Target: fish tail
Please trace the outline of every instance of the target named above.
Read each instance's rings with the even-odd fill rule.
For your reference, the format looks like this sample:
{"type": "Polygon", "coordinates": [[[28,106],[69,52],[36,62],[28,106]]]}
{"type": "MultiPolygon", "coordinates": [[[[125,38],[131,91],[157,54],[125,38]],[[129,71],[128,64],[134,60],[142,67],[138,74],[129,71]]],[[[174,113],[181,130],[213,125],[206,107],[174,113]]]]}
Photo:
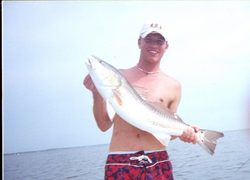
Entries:
{"type": "Polygon", "coordinates": [[[200,131],[198,133],[198,141],[197,141],[200,146],[206,151],[210,154],[213,155],[216,147],[218,137],[219,138],[224,137],[224,134],[220,132],[208,130],[200,129],[200,131]]]}

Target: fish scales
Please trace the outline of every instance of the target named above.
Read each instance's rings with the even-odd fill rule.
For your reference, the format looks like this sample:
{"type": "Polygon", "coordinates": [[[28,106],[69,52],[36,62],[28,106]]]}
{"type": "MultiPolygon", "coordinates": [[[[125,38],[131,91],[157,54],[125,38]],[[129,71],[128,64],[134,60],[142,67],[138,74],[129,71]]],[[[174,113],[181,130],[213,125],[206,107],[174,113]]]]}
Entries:
{"type": "MultiPolygon", "coordinates": [[[[181,131],[178,133],[174,135],[177,135],[182,134],[182,131],[187,128],[187,125],[184,125],[179,121],[167,115],[146,102],[146,101],[141,98],[132,87],[124,77],[122,80],[123,82],[121,86],[117,89],[123,89],[125,94],[125,90],[126,92],[126,94],[130,95],[131,98],[135,100],[133,101],[138,101],[140,107],[141,105],[145,106],[146,110],[142,112],[151,112],[154,114],[154,118],[150,119],[146,116],[144,116],[145,120],[149,122],[152,125],[159,126],[165,128],[173,128],[174,130],[181,131]],[[160,119],[162,120],[155,121],[155,119],[160,119]]],[[[121,92],[120,94],[122,94],[121,92]]]]}

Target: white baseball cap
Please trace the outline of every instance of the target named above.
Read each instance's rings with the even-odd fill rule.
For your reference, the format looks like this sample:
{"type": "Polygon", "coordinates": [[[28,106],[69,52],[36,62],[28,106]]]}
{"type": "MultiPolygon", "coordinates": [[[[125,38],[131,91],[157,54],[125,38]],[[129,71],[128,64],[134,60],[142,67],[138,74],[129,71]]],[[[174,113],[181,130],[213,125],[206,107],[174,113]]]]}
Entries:
{"type": "Polygon", "coordinates": [[[159,34],[163,36],[166,42],[167,40],[167,34],[163,26],[161,25],[163,24],[155,23],[147,23],[145,24],[144,24],[141,30],[140,35],[143,39],[144,38],[149,34],[151,33],[155,34],[159,34]]]}

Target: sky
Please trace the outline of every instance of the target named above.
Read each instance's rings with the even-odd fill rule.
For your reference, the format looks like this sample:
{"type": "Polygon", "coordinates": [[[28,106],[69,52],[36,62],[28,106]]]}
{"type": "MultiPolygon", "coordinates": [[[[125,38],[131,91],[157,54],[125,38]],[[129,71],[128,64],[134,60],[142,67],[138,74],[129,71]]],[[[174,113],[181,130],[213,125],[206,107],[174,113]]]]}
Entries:
{"type": "Polygon", "coordinates": [[[164,72],[178,80],[182,85],[182,99],[178,109],[178,114],[186,123],[196,125],[202,128],[220,131],[227,131],[250,128],[250,32],[250,1],[156,1],[152,2],[144,1],[90,1],[42,1],[36,2],[28,1],[18,2],[5,0],[2,4],[3,39],[2,43],[3,83],[3,137],[4,153],[12,153],[103,144],[108,144],[112,134],[112,128],[106,132],[101,132],[97,127],[92,112],[92,93],[83,87],[83,79],[88,74],[84,63],[90,55],[94,55],[108,62],[117,68],[128,68],[134,66],[138,62],[140,51],[137,44],[140,30],[144,23],[153,21],[162,22],[167,26],[169,47],[162,60],[161,68],[164,72]]]}

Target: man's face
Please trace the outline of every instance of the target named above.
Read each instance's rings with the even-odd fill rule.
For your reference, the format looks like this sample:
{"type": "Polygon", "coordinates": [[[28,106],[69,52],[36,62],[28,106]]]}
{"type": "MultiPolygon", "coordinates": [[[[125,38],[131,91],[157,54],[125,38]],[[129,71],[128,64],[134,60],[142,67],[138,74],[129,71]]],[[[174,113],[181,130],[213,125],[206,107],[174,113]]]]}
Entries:
{"type": "Polygon", "coordinates": [[[141,50],[141,54],[142,58],[149,62],[153,63],[156,62],[160,61],[163,55],[166,51],[168,47],[168,45],[162,35],[158,34],[149,34],[144,38],[140,38],[138,41],[138,45],[141,50]]]}

